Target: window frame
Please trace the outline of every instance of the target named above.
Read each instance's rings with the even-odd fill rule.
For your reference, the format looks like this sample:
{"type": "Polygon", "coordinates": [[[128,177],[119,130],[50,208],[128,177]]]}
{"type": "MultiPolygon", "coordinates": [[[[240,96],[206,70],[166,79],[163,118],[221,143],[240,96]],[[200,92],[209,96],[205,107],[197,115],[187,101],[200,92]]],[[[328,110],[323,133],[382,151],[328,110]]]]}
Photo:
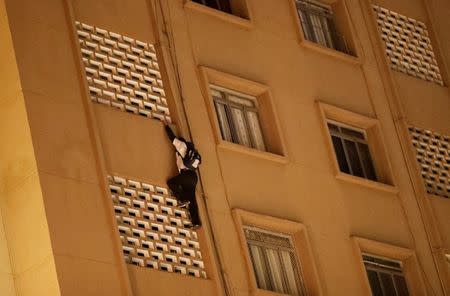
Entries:
{"type": "Polygon", "coordinates": [[[337,179],[380,190],[395,194],[398,193],[387,152],[382,134],[380,125],[378,120],[368,117],[316,100],[316,103],[321,121],[322,128],[328,152],[332,161],[332,168],[337,179]],[[377,177],[376,181],[357,176],[352,175],[341,171],[339,165],[329,129],[327,123],[330,120],[335,121],[341,124],[350,126],[353,129],[359,129],[365,131],[373,166],[377,177]]]}
{"type": "Polygon", "coordinates": [[[292,240],[294,252],[298,260],[297,264],[301,267],[302,280],[306,295],[323,295],[323,287],[320,283],[315,263],[306,228],[303,224],[296,222],[265,215],[258,214],[239,209],[233,209],[232,213],[234,220],[245,262],[246,262],[247,272],[251,295],[256,296],[276,296],[287,295],[271,291],[258,288],[252,261],[244,231],[244,227],[254,227],[270,233],[285,235],[289,236],[292,240]]]}
{"type": "Polygon", "coordinates": [[[426,295],[426,293],[422,276],[419,270],[419,265],[414,251],[410,249],[392,245],[355,236],[351,238],[355,253],[355,257],[357,260],[361,277],[364,283],[365,290],[367,295],[371,295],[371,289],[362,257],[365,253],[375,256],[401,262],[403,266],[403,274],[407,285],[408,291],[410,296],[426,295]]]}
{"type": "MultiPolygon", "coordinates": [[[[410,294],[406,282],[406,278],[405,278],[403,262],[395,259],[384,257],[363,252],[362,254],[362,258],[366,273],[370,271],[378,273],[382,273],[390,276],[392,282],[392,286],[398,295],[397,289],[397,285],[393,277],[396,276],[401,276],[405,283],[409,295],[410,294]],[[370,262],[365,260],[364,256],[369,257],[376,259],[380,259],[384,261],[389,262],[395,263],[399,265],[399,268],[394,268],[396,267],[384,265],[385,266],[378,266],[382,264],[378,264],[370,262]]],[[[378,277],[377,279],[380,287],[384,291],[382,283],[378,277]]],[[[370,280],[368,277],[369,285],[371,286],[370,280]]],[[[388,294],[384,296],[389,296],[388,294]]]]}
{"type": "MultiPolygon", "coordinates": [[[[331,137],[334,136],[340,138],[341,142],[346,140],[362,144],[367,145],[369,151],[369,155],[373,172],[375,176],[375,179],[370,179],[367,175],[366,169],[359,148],[357,148],[358,160],[360,165],[363,172],[364,177],[359,176],[359,177],[374,181],[377,181],[377,175],[375,169],[367,133],[365,129],[358,128],[335,120],[327,119],[327,126],[331,137]],[[356,136],[353,137],[342,132],[337,132],[330,130],[328,124],[333,124],[339,128],[343,128],[361,133],[364,139],[357,138],[356,136]]],[[[349,168],[350,175],[358,177],[357,175],[353,174],[353,170],[351,160],[348,154],[346,146],[342,142],[345,156],[346,162],[349,168]]],[[[337,158],[338,160],[336,149],[334,149],[337,158]]],[[[339,166],[339,160],[338,163],[339,166]]]]}
{"type": "Polygon", "coordinates": [[[257,99],[254,97],[231,90],[213,84],[209,84],[209,88],[219,92],[225,97],[218,98],[213,96],[213,98],[216,114],[218,113],[217,106],[216,104],[223,104],[226,108],[227,118],[228,128],[230,131],[231,141],[224,139],[224,136],[220,122],[219,127],[221,131],[222,140],[249,147],[244,144],[239,142],[239,134],[237,130],[236,123],[233,115],[231,109],[234,108],[241,110],[244,115],[244,124],[246,132],[249,138],[251,148],[261,151],[266,152],[266,141],[261,126],[261,120],[259,115],[259,111],[257,99]],[[261,139],[263,143],[264,149],[259,149],[256,140],[253,135],[252,129],[250,125],[248,115],[247,117],[247,112],[252,112],[256,113],[259,129],[259,133],[261,133],[261,139]],[[252,107],[246,106],[243,104],[238,104],[227,97],[231,96],[232,94],[240,99],[243,99],[252,102],[254,106],[252,107]]]}
{"type": "Polygon", "coordinates": [[[311,1],[314,2],[319,3],[323,6],[331,6],[334,17],[334,26],[336,31],[345,38],[347,46],[347,53],[323,45],[307,39],[304,32],[300,15],[299,15],[297,7],[297,0],[288,0],[290,4],[290,7],[298,39],[300,46],[341,60],[348,63],[358,65],[362,64],[360,56],[362,51],[359,42],[355,33],[355,28],[350,20],[350,16],[347,5],[346,0],[337,0],[330,4],[326,3],[322,3],[319,1],[311,1]],[[339,10],[339,17],[335,10],[339,10]],[[344,28],[338,31],[338,27],[344,28]]]}
{"type": "Polygon", "coordinates": [[[204,97],[211,125],[213,129],[217,147],[222,150],[232,151],[249,155],[285,164],[288,162],[286,150],[282,133],[280,131],[278,117],[272,99],[270,89],[265,85],[206,67],[199,67],[200,81],[202,81],[201,89],[204,97]],[[222,137],[219,121],[215,106],[213,97],[210,90],[210,84],[255,98],[258,108],[259,121],[266,148],[266,152],[224,140],[222,137]]]}

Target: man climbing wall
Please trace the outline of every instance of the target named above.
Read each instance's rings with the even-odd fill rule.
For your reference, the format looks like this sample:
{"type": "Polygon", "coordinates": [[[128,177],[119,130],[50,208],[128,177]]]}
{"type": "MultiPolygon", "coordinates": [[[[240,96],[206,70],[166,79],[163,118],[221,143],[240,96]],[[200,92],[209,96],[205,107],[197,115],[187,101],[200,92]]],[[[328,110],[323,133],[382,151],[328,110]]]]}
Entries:
{"type": "Polygon", "coordinates": [[[201,226],[201,224],[198,212],[198,207],[195,194],[196,186],[198,179],[197,175],[195,171],[199,166],[201,162],[201,157],[192,142],[187,141],[183,138],[177,138],[172,130],[166,122],[164,122],[166,132],[168,137],[174,146],[176,151],[176,163],[178,168],[179,174],[171,178],[166,182],[173,194],[177,199],[180,207],[187,207],[189,211],[193,228],[197,228],[201,226]]]}

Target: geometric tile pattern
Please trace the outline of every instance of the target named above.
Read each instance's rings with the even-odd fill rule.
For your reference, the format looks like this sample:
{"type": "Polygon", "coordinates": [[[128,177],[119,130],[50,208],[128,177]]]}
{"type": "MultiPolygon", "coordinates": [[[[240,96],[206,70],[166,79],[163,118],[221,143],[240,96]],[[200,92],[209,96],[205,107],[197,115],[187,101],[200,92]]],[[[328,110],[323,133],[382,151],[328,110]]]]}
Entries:
{"type": "Polygon", "coordinates": [[[421,169],[421,173],[428,193],[439,196],[450,198],[450,136],[441,135],[428,130],[422,129],[415,127],[409,127],[412,143],[416,151],[416,158],[421,169]]]}
{"type": "Polygon", "coordinates": [[[80,45],[82,58],[88,83],[91,101],[117,108],[123,111],[161,120],[166,118],[170,123],[170,115],[154,45],[83,23],[75,22],[80,45]]]}
{"type": "Polygon", "coordinates": [[[178,207],[176,198],[169,195],[168,189],[160,187],[147,183],[115,176],[108,176],[109,186],[123,251],[126,263],[168,272],[178,273],[195,277],[206,278],[205,268],[200,249],[200,245],[196,231],[185,227],[191,225],[186,210],[178,207]]]}
{"type": "Polygon", "coordinates": [[[385,48],[387,56],[390,61],[391,67],[393,69],[427,81],[431,81],[440,85],[444,85],[426,25],[424,23],[376,5],[373,5],[381,35],[381,37],[385,43],[385,48]]]}

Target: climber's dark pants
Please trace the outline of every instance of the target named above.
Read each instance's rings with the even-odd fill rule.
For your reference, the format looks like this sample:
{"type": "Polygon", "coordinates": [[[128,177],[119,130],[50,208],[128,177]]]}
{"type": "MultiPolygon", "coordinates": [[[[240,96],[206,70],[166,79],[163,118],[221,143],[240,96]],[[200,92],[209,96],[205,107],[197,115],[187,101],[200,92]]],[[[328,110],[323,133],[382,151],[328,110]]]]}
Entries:
{"type": "Polygon", "coordinates": [[[168,186],[178,201],[182,202],[189,201],[189,210],[192,222],[195,225],[201,225],[198,213],[198,207],[195,194],[196,186],[198,179],[197,174],[192,170],[182,170],[179,174],[171,178],[167,182],[168,186]]]}

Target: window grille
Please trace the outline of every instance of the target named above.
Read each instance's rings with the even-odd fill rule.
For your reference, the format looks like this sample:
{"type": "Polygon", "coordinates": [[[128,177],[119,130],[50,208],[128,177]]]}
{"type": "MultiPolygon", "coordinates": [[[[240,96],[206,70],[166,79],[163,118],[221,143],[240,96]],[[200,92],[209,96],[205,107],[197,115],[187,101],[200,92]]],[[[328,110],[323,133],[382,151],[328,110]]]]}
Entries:
{"type": "Polygon", "coordinates": [[[294,296],[302,296],[306,295],[305,289],[301,272],[301,267],[297,258],[291,237],[284,234],[274,233],[254,227],[244,226],[244,231],[249,251],[258,288],[294,296]]]}
{"type": "Polygon", "coordinates": [[[363,254],[363,260],[367,275],[373,295],[376,296],[408,296],[409,294],[403,270],[403,266],[402,262],[367,254],[363,254]]]}
{"type": "Polygon", "coordinates": [[[220,10],[227,13],[232,13],[230,4],[230,0],[191,0],[194,2],[199,3],[204,5],[215,9],[220,10]]]}
{"type": "Polygon", "coordinates": [[[428,193],[448,198],[450,198],[450,136],[442,135],[428,130],[415,127],[409,127],[409,131],[411,136],[411,140],[416,152],[416,158],[421,170],[421,174],[425,184],[426,189],[428,193]]]}
{"type": "Polygon", "coordinates": [[[440,85],[444,85],[426,25],[424,23],[373,4],[373,7],[382,39],[385,43],[386,54],[390,62],[391,68],[394,70],[399,71],[418,78],[436,83],[440,85]]]}
{"type": "Polygon", "coordinates": [[[330,6],[311,1],[303,0],[296,0],[296,6],[305,38],[310,41],[320,44],[326,47],[334,49],[348,54],[349,52],[345,38],[337,32],[333,12],[330,6]]]}
{"type": "Polygon", "coordinates": [[[191,224],[186,210],[178,207],[176,198],[169,195],[168,189],[143,182],[124,178],[117,176],[108,176],[109,186],[123,251],[126,262],[137,266],[169,272],[178,273],[195,277],[207,278],[199,242],[197,232],[187,227],[191,224]]]}
{"type": "Polygon", "coordinates": [[[90,97],[93,102],[113,107],[125,112],[161,120],[165,119],[170,122],[170,114],[154,45],[141,41],[80,22],[76,22],[77,33],[79,40],[82,58],[89,87],[90,97]]]}
{"type": "Polygon", "coordinates": [[[259,118],[257,102],[256,98],[226,89],[211,85],[210,90],[213,98],[221,134],[223,140],[243,145],[248,147],[257,149],[262,151],[266,151],[266,147],[262,132],[259,118]]]}
{"type": "Polygon", "coordinates": [[[377,180],[376,175],[365,131],[357,129],[330,120],[327,122],[333,145],[340,170],[345,173],[372,180],[377,180]]]}

